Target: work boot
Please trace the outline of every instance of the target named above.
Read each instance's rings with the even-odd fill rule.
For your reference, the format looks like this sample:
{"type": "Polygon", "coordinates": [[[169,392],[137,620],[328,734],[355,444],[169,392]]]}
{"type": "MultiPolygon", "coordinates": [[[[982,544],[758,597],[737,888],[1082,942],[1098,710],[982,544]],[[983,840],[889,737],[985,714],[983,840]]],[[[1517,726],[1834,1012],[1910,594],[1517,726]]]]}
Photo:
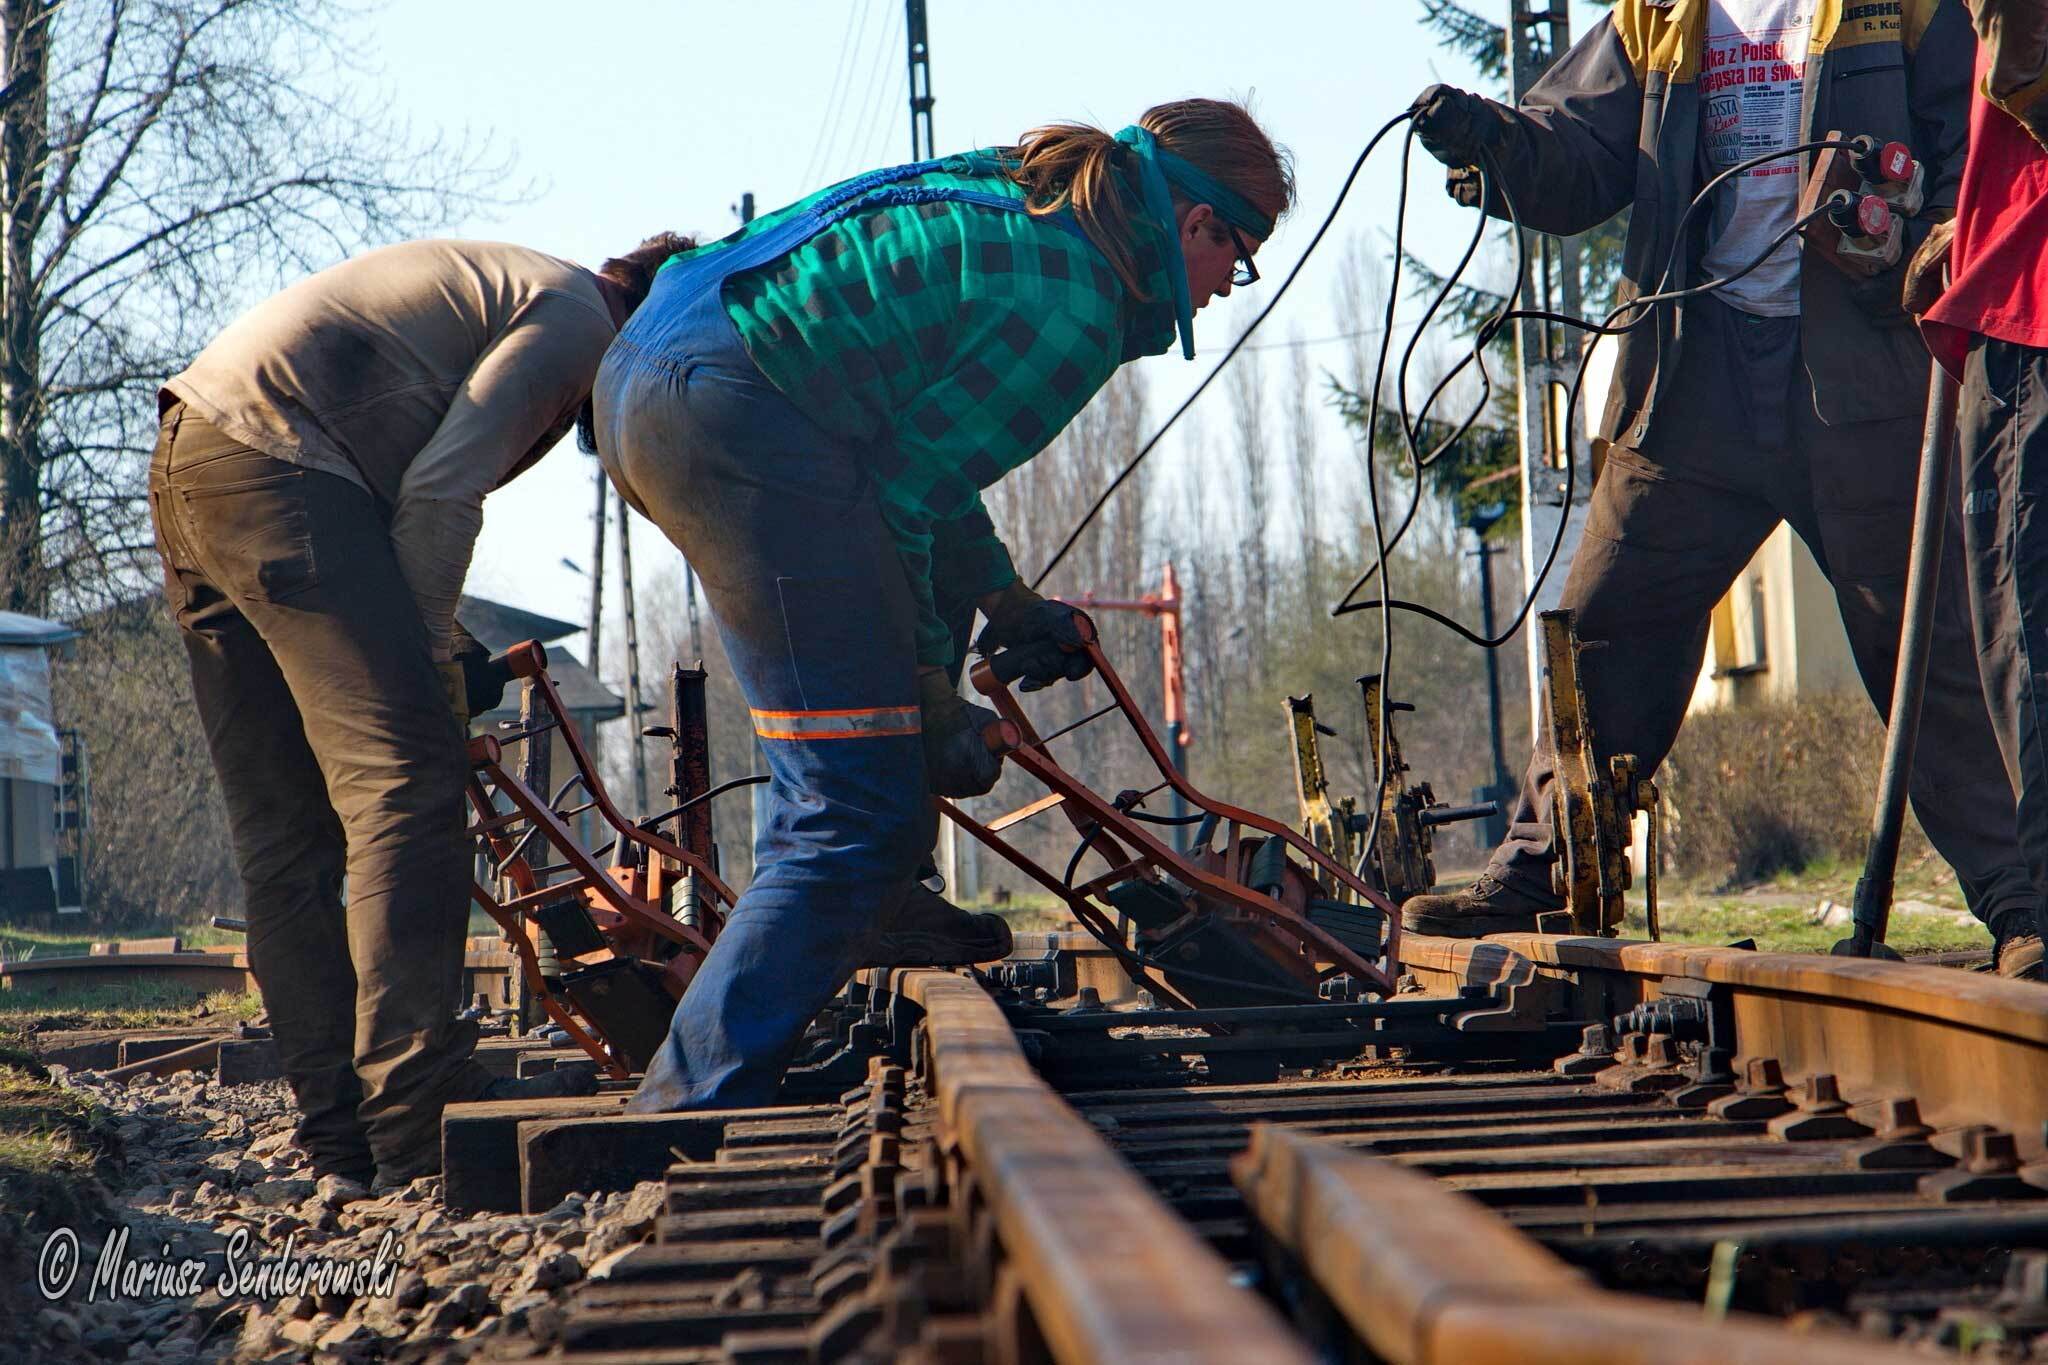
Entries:
{"type": "Polygon", "coordinates": [[[990,962],[1006,957],[1013,947],[1009,924],[994,913],[971,913],[956,906],[920,884],[913,884],[909,893],[883,923],[864,965],[872,967],[948,967],[990,962]]]}
{"type": "Polygon", "coordinates": [[[2044,965],[2044,947],[2042,937],[2032,933],[2015,933],[1998,940],[1995,949],[1995,970],[2000,977],[2037,982],[2048,981],[2048,965],[2044,965]]]}
{"type": "Polygon", "coordinates": [[[1535,932],[1537,914],[1562,909],[1562,900],[1552,895],[1537,895],[1498,880],[1490,872],[1482,874],[1469,888],[1453,893],[1416,896],[1402,904],[1402,923],[1407,932],[1455,938],[1471,938],[1506,932],[1535,932]]]}

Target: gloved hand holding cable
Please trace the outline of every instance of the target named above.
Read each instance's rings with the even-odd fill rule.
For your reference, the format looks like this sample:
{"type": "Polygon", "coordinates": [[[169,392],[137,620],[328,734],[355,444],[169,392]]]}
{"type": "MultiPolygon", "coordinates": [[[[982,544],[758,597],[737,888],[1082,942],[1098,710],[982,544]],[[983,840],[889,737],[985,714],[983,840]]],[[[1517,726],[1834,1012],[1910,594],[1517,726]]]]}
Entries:
{"type": "Polygon", "coordinates": [[[1446,191],[1464,207],[1479,207],[1483,188],[1476,170],[1484,155],[1498,153],[1505,138],[1504,111],[1490,100],[1439,82],[1425,89],[1411,105],[1411,121],[1417,139],[1431,155],[1447,167],[1446,191]]]}
{"type": "Polygon", "coordinates": [[[989,622],[975,642],[975,649],[986,656],[1002,649],[1012,664],[1012,676],[1021,680],[1020,691],[1038,691],[1061,680],[1076,681],[1088,675],[1093,663],[1082,647],[1094,636],[1087,617],[1066,603],[1042,597],[1018,579],[980,604],[989,622]]]}

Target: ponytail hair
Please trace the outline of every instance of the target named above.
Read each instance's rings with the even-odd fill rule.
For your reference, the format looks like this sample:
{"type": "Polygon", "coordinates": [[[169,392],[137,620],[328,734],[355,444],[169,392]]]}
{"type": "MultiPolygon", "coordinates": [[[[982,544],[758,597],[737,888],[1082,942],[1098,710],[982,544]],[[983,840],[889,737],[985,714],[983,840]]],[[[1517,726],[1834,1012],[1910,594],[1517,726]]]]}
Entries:
{"type": "MultiPolygon", "coordinates": [[[[1006,156],[1005,174],[1024,189],[1029,210],[1036,216],[1069,211],[1135,298],[1149,299],[1136,263],[1133,220],[1142,214],[1142,201],[1131,179],[1116,173],[1119,168],[1136,175],[1130,151],[1101,128],[1075,123],[1056,123],[1031,130],[1006,156]]],[[[1137,122],[1154,135],[1160,148],[1189,162],[1239,194],[1276,223],[1293,206],[1295,189],[1291,155],[1272,141],[1241,102],[1194,98],[1153,106],[1137,122]]],[[[1176,210],[1189,207],[1176,191],[1176,210]]]]}
{"type": "Polygon", "coordinates": [[[647,238],[624,255],[606,259],[596,273],[617,285],[626,293],[630,311],[637,308],[650,291],[654,276],[665,262],[676,254],[694,249],[697,244],[694,238],[672,232],[662,232],[647,238]]]}
{"type": "MultiPolygon", "coordinates": [[[[620,288],[626,295],[628,316],[646,300],[657,272],[673,255],[695,249],[697,243],[693,237],[671,232],[661,232],[647,238],[624,255],[606,259],[595,273],[620,288]]],[[[587,394],[576,415],[575,428],[578,447],[585,454],[596,455],[598,451],[594,428],[594,409],[592,397],[587,394]]]]}

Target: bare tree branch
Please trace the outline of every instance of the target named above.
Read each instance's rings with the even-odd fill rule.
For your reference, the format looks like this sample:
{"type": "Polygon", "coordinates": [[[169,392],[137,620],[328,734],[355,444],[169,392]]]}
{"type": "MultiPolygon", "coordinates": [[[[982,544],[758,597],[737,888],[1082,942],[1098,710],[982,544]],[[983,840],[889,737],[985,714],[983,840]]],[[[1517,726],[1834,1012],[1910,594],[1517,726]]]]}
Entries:
{"type": "Polygon", "coordinates": [[[349,28],[365,11],[355,0],[0,0],[0,68],[11,94],[0,111],[0,609],[74,612],[131,595],[149,578],[143,474],[155,427],[153,392],[258,293],[378,243],[442,228],[489,201],[505,169],[472,143],[415,136],[355,61],[349,28]]]}

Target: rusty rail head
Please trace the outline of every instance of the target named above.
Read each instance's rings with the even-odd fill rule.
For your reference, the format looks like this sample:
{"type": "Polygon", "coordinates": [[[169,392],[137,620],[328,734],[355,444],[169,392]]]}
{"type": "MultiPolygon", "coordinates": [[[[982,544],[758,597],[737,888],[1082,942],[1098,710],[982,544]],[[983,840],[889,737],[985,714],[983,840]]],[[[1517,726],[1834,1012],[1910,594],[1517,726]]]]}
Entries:
{"type": "Polygon", "coordinates": [[[1266,1236],[1300,1266],[1377,1356],[1395,1365],[1743,1365],[1877,1365],[1925,1358],[1868,1338],[1823,1332],[1795,1333],[1770,1320],[1738,1317],[1715,1321],[1686,1306],[1641,1300],[1600,1289],[1477,1202],[1403,1166],[1271,1125],[1259,1125],[1248,1149],[1233,1161],[1233,1178],[1266,1236]]]}
{"type": "Polygon", "coordinates": [[[1054,1359],[1068,1365],[1124,1365],[1144,1361],[1226,1365],[1306,1365],[1314,1358],[1261,1297],[1232,1281],[1229,1268],[1031,1068],[999,1006],[970,978],[925,969],[895,974],[895,987],[924,1008],[927,1070],[948,1136],[956,1141],[995,1221],[1000,1243],[1054,1359]]]}

